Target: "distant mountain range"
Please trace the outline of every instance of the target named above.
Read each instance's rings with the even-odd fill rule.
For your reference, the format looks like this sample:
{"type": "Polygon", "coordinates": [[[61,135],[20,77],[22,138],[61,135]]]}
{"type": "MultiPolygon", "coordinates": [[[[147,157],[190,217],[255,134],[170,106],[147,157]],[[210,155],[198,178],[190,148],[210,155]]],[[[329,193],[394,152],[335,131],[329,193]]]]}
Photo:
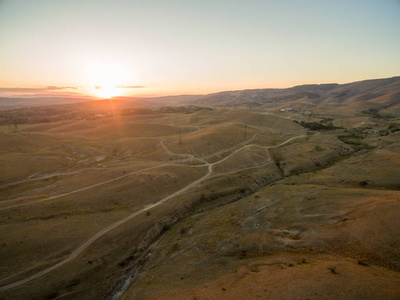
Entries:
{"type": "MultiPolygon", "coordinates": [[[[367,80],[345,84],[316,84],[302,85],[284,89],[255,89],[231,91],[227,91],[204,95],[184,95],[149,98],[127,97],[116,97],[111,99],[120,103],[124,102],[126,107],[150,108],[164,106],[189,105],[232,108],[251,108],[276,109],[289,108],[307,110],[328,110],[332,112],[342,113],[358,111],[371,108],[378,108],[382,110],[389,110],[395,113],[400,113],[400,76],[391,78],[367,80]]],[[[92,99],[85,98],[47,97],[40,97],[36,98],[0,98],[0,111],[38,106],[49,106],[58,104],[69,105],[76,108],[80,103],[89,101],[95,103],[92,99]]]]}
{"type": "Polygon", "coordinates": [[[277,109],[290,107],[296,109],[325,109],[342,111],[347,110],[351,111],[371,108],[390,109],[400,112],[400,77],[394,77],[392,78],[368,80],[345,84],[319,84],[303,85],[285,89],[258,89],[223,92],[201,96],[190,103],[197,105],[219,107],[243,107],[273,109],[277,109]]]}
{"type": "Polygon", "coordinates": [[[41,106],[46,106],[62,104],[69,104],[82,102],[89,101],[93,100],[93,99],[82,97],[83,98],[69,97],[53,97],[55,96],[49,97],[44,96],[32,97],[21,97],[16,98],[12,97],[0,97],[0,110],[9,110],[13,109],[30,107],[41,106]]]}

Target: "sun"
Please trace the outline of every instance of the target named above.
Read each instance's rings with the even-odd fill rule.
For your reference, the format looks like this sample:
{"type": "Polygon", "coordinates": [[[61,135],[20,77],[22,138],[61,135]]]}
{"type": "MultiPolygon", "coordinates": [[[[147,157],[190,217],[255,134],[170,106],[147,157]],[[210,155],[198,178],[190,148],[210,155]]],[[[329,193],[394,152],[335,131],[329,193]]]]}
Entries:
{"type": "Polygon", "coordinates": [[[88,92],[94,96],[101,98],[109,98],[124,95],[125,90],[127,90],[122,87],[133,81],[132,80],[132,75],[130,69],[125,66],[121,64],[107,62],[101,61],[97,61],[87,64],[85,69],[85,73],[87,78],[88,83],[90,87],[88,92]]]}
{"type": "Polygon", "coordinates": [[[109,98],[117,96],[121,96],[121,89],[111,85],[103,85],[101,86],[95,86],[94,91],[94,93],[97,97],[102,98],[109,98]]]}

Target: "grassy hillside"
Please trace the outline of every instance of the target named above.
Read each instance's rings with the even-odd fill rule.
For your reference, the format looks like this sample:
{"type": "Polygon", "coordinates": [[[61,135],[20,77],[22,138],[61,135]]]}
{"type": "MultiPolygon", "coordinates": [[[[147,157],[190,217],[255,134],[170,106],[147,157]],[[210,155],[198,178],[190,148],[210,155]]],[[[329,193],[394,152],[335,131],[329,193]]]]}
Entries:
{"type": "MultiPolygon", "coordinates": [[[[399,178],[400,154],[393,146],[398,147],[399,139],[394,143],[368,153],[358,153],[323,170],[288,177],[234,203],[199,214],[179,223],[157,242],[148,263],[122,299],[171,299],[206,298],[252,299],[258,297],[288,299],[323,298],[363,298],[367,299],[382,298],[394,299],[399,297],[400,263],[397,253],[400,241],[396,233],[400,229],[399,214],[399,186],[390,185],[391,179],[399,178]],[[391,167],[382,165],[383,153],[390,156],[391,167]],[[359,184],[364,181],[371,183],[367,185],[359,184]],[[391,170],[395,173],[382,173],[391,170]]],[[[281,149],[289,151],[290,145],[281,149]]]]}
{"type": "Polygon", "coordinates": [[[373,107],[384,109],[390,109],[391,112],[399,115],[400,112],[397,107],[399,103],[398,94],[400,90],[400,78],[397,77],[382,79],[368,80],[346,84],[339,84],[304,85],[286,89],[264,89],[224,92],[208,95],[196,101],[200,105],[207,105],[219,107],[232,107],[263,108],[269,110],[277,110],[290,107],[299,110],[309,110],[324,111],[328,110],[332,113],[351,114],[373,107]]]}
{"type": "MultiPolygon", "coordinates": [[[[399,297],[399,232],[400,123],[397,117],[383,118],[384,110],[339,114],[341,107],[331,104],[332,111],[306,114],[302,111],[278,112],[262,109],[235,108],[207,109],[195,107],[169,108],[125,114],[117,113],[105,117],[20,124],[17,130],[9,130],[7,125],[0,128],[0,233],[0,299],[112,299],[171,299],[232,298],[243,299],[281,295],[282,299],[333,298],[381,298],[394,299],[399,297]],[[315,128],[301,126],[312,122],[322,125],[315,128]]],[[[396,100],[396,79],[346,87],[350,89],[392,89],[389,96],[375,90],[368,96],[353,95],[348,103],[375,101],[380,104],[396,100]]],[[[330,93],[339,85],[297,87],[287,91],[288,96],[294,91],[309,99],[313,97],[308,90],[330,93]]],[[[93,104],[87,103],[81,107],[83,113],[93,114],[93,104]]],[[[280,90],[267,92],[277,97],[280,90]]]]}

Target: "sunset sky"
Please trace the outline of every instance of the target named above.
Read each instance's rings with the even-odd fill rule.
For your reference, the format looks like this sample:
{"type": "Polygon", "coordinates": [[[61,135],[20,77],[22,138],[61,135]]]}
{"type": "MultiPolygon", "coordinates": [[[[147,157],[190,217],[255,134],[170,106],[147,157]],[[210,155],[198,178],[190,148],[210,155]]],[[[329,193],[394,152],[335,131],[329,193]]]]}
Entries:
{"type": "Polygon", "coordinates": [[[0,0],[0,96],[30,94],[50,95],[75,93],[103,97],[119,95],[149,95],[194,94],[253,88],[280,88],[309,83],[343,83],[360,80],[396,76],[400,75],[400,0],[394,0],[249,0],[245,1],[225,0],[171,0],[167,1],[155,0],[138,1],[118,0],[109,1],[93,0],[0,0]]]}

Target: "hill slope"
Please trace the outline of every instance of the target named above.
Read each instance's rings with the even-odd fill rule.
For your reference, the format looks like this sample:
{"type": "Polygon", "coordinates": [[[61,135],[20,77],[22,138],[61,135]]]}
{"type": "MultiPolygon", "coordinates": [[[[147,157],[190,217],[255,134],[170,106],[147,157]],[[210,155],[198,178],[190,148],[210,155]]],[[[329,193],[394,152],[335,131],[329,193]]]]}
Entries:
{"type": "Polygon", "coordinates": [[[193,102],[198,105],[208,105],[218,107],[257,107],[275,109],[290,107],[300,109],[337,109],[342,110],[350,108],[352,112],[370,107],[387,108],[392,107],[398,111],[400,102],[400,77],[393,77],[384,79],[368,80],[345,84],[321,84],[303,85],[285,89],[260,89],[236,91],[228,91],[207,95],[193,102]]]}

